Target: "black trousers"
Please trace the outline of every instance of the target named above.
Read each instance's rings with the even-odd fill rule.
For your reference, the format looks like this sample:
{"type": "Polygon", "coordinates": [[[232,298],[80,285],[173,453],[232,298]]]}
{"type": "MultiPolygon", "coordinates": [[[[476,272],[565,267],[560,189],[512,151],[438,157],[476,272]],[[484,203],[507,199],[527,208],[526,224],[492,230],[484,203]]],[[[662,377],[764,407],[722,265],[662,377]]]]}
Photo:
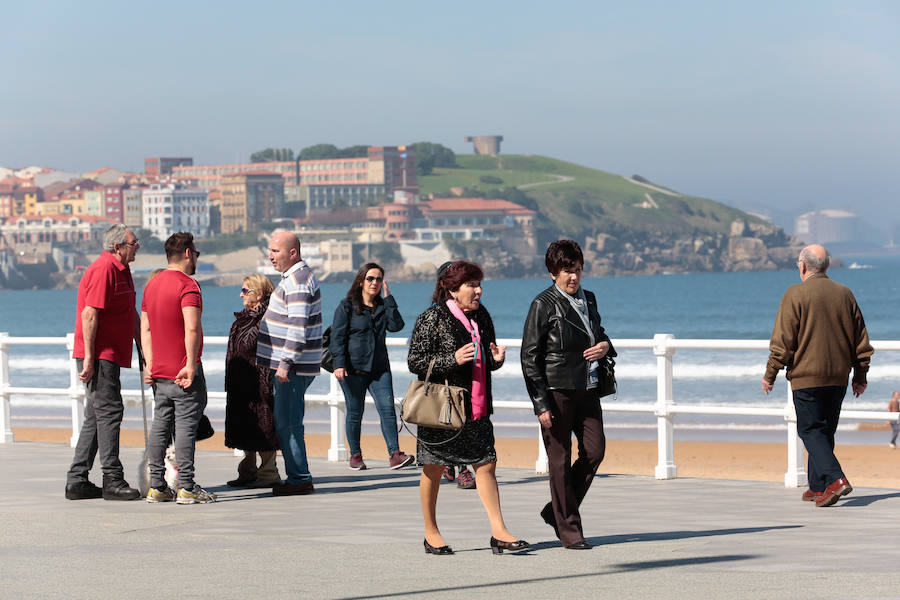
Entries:
{"type": "Polygon", "coordinates": [[[845,476],[833,451],[835,444],[835,434],[838,424],[843,399],[846,392],[846,386],[823,386],[825,387],[806,388],[793,391],[793,400],[797,416],[798,433],[808,453],[808,476],[809,486],[812,491],[823,491],[830,483],[845,476]]]}
{"type": "Polygon", "coordinates": [[[548,458],[552,512],[556,522],[562,543],[568,545],[584,540],[579,508],[605,455],[606,440],[603,428],[602,410],[597,390],[580,391],[572,390],[553,390],[555,406],[552,410],[553,418],[551,429],[542,429],[542,435],[548,458]],[[574,432],[577,441],[578,455],[576,461],[572,462],[572,446],[571,437],[574,432]]]}

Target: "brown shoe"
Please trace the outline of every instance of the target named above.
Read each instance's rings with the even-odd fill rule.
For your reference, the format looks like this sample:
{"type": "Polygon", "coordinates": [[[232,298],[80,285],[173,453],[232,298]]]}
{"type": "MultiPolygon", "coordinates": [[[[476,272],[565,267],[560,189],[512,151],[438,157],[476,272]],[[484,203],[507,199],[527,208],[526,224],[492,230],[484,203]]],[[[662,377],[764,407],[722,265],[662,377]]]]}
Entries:
{"type": "Polygon", "coordinates": [[[852,492],[852,487],[847,479],[842,477],[828,485],[825,490],[819,498],[815,500],[817,507],[823,507],[830,506],[836,503],[839,498],[852,492]]]}
{"type": "Polygon", "coordinates": [[[314,491],[314,487],[311,481],[298,484],[280,483],[273,485],[273,496],[304,495],[312,494],[314,491]]]}
{"type": "Polygon", "coordinates": [[[395,470],[406,466],[410,464],[415,460],[413,456],[406,455],[404,452],[398,450],[390,457],[389,462],[389,469],[395,470]]]}
{"type": "Polygon", "coordinates": [[[812,489],[808,489],[802,494],[801,499],[804,501],[814,501],[818,499],[822,496],[823,492],[819,492],[811,490],[812,489]]]}

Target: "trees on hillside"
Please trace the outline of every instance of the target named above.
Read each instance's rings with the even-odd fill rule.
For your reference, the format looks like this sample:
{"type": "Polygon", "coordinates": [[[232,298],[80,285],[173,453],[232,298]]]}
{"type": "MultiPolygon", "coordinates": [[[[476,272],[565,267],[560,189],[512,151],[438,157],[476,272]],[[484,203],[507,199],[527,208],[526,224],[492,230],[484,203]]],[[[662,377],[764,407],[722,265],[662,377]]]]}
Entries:
{"type": "Polygon", "coordinates": [[[366,157],[368,154],[368,145],[356,145],[343,148],[339,148],[332,144],[316,144],[302,149],[299,153],[299,160],[312,160],[342,158],[353,158],[366,157]]]}
{"type": "Polygon", "coordinates": [[[440,144],[428,142],[418,142],[414,144],[416,151],[417,175],[427,175],[431,173],[434,167],[457,168],[458,166],[455,159],[455,153],[448,148],[440,144]]]}
{"type": "Polygon", "coordinates": [[[292,149],[288,148],[268,148],[251,154],[250,159],[252,163],[278,162],[293,161],[294,159],[294,153],[292,149]]]}

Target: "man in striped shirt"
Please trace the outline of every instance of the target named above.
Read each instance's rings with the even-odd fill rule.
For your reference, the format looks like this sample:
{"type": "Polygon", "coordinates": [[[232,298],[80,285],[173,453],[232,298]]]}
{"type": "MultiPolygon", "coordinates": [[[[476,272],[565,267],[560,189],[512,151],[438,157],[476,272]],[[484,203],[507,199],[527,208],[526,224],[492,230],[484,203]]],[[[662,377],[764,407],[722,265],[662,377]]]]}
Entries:
{"type": "Polygon", "coordinates": [[[275,496],[311,494],[314,490],[307,459],[303,425],[305,392],[320,370],[322,346],[321,294],[316,280],[310,268],[301,258],[299,238],[291,232],[275,232],[270,241],[269,258],[276,270],[282,273],[282,279],[272,295],[266,312],[261,322],[257,347],[257,364],[268,366],[275,377],[275,396],[274,417],[276,433],[283,454],[287,479],[272,488],[275,496]]]}

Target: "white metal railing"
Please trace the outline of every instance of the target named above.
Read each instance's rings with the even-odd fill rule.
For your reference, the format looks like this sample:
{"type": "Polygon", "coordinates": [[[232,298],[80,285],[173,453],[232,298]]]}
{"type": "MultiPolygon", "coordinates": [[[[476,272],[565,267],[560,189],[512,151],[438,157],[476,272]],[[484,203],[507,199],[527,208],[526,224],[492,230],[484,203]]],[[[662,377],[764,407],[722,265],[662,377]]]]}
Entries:
{"type": "MultiPolygon", "coordinates": [[[[785,487],[798,487],[806,484],[804,465],[804,450],[797,434],[797,423],[789,385],[784,406],[778,408],[755,406],[708,406],[676,403],[673,392],[673,357],[677,349],[756,350],[765,351],[769,348],[767,340],[736,340],[676,339],[672,334],[657,334],[651,339],[618,339],[613,342],[617,349],[650,349],[656,358],[657,395],[655,403],[607,403],[604,407],[605,412],[639,413],[656,415],[658,453],[655,474],[656,479],[672,479],[678,477],[674,457],[674,417],[678,414],[780,417],[787,423],[787,467],[784,478],[785,487]]],[[[74,343],[74,333],[63,337],[12,337],[0,331],[0,443],[14,442],[11,424],[10,401],[11,395],[56,395],[69,397],[72,409],[72,447],[76,444],[84,415],[84,387],[78,378],[75,360],[70,361],[70,382],[67,388],[16,387],[11,385],[9,373],[9,354],[11,346],[66,346],[70,356],[74,343]]],[[[329,461],[345,461],[348,457],[343,428],[345,410],[343,397],[336,379],[332,374],[328,394],[306,394],[306,404],[329,406],[330,412],[330,434],[329,461]]],[[[882,411],[842,410],[841,417],[846,419],[880,421],[900,419],[900,413],[882,411]]],[[[548,465],[546,453],[541,438],[539,427],[536,422],[538,455],[535,467],[538,473],[546,473],[548,465]]],[[[531,402],[494,399],[494,409],[532,409],[531,402]]],[[[900,341],[872,341],[877,351],[900,351],[900,341]]],[[[204,337],[204,347],[227,345],[227,336],[204,337]]],[[[387,346],[408,347],[408,338],[387,338],[387,346]]],[[[516,348],[521,346],[520,339],[500,339],[498,344],[516,348]]],[[[126,389],[121,391],[124,397],[141,397],[140,389],[126,389]]],[[[209,391],[209,398],[225,399],[225,392],[209,391]]]]}

